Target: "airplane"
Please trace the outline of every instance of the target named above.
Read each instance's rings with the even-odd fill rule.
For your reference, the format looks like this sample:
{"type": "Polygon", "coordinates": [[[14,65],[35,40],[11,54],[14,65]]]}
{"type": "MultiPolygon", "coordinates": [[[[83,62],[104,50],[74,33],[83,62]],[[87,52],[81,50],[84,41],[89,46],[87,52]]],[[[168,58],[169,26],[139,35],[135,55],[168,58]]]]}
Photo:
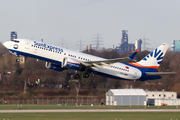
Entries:
{"type": "Polygon", "coordinates": [[[77,71],[81,71],[83,75],[84,78],[88,78],[91,73],[94,77],[94,73],[95,74],[121,80],[142,81],[158,79],[162,78],[162,75],[168,75],[177,74],[174,72],[157,72],[158,69],[169,46],[168,44],[164,43],[162,44],[157,48],[141,60],[137,62],[134,59],[135,55],[137,54],[138,50],[136,50],[133,54],[128,57],[112,59],[106,59],[99,57],[83,53],[60,47],[52,45],[46,43],[33,40],[23,39],[13,39],[15,40],[3,42],[5,43],[2,44],[13,54],[17,56],[16,62],[17,61],[19,61],[19,57],[22,55],[23,56],[27,56],[38,59],[46,61],[45,66],[46,68],[51,69],[58,71],[62,71],[66,69],[71,69],[75,70],[74,76],[73,74],[74,79],[78,79],[80,76],[77,71]]]}

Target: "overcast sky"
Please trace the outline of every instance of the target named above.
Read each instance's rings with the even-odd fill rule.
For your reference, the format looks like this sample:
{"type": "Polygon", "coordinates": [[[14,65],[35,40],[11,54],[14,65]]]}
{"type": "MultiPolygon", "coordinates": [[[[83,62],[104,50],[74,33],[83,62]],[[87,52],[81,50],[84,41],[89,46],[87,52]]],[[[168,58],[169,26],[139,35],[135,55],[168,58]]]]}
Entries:
{"type": "Polygon", "coordinates": [[[121,43],[122,34],[122,30],[128,30],[129,43],[135,43],[135,40],[142,38],[145,36],[150,44],[146,47],[153,48],[157,47],[164,42],[172,45],[173,40],[180,40],[180,0],[0,0],[0,41],[4,42],[10,39],[10,31],[17,31],[18,34],[18,38],[24,38],[28,39],[39,40],[44,39],[44,42],[57,45],[62,46],[62,37],[64,40],[64,46],[73,49],[78,49],[78,41],[82,39],[85,48],[86,45],[92,43],[94,35],[98,33],[102,35],[102,39],[103,43],[102,47],[111,48],[115,45],[116,46],[121,43]]]}

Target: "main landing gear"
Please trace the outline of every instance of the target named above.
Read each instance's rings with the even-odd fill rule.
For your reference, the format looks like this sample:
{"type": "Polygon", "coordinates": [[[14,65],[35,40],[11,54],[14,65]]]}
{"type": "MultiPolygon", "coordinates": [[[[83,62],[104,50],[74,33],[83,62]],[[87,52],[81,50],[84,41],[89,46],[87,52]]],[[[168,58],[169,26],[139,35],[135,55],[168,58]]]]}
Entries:
{"type": "Polygon", "coordinates": [[[85,72],[84,71],[83,76],[84,78],[88,78],[89,77],[89,73],[85,72]]]}
{"type": "MultiPolygon", "coordinates": [[[[85,72],[83,72],[83,78],[88,78],[89,77],[89,73],[85,72]]],[[[77,73],[73,75],[74,79],[79,79],[80,77],[81,76],[77,73]]]]}
{"type": "Polygon", "coordinates": [[[76,74],[73,75],[74,79],[79,79],[80,77],[80,75],[76,73],[76,74]]]}

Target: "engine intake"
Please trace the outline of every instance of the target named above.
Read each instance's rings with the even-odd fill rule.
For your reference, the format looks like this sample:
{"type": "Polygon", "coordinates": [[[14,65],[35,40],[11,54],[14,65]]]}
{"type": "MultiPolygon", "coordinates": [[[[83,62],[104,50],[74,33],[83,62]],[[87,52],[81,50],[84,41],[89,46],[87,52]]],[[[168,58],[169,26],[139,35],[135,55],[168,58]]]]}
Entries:
{"type": "Polygon", "coordinates": [[[46,62],[45,66],[46,68],[58,71],[63,71],[64,70],[60,65],[49,62],[46,62]]]}
{"type": "Polygon", "coordinates": [[[74,59],[65,57],[63,60],[62,65],[62,67],[68,68],[76,70],[84,70],[83,64],[82,66],[81,63],[78,61],[74,59]]]}

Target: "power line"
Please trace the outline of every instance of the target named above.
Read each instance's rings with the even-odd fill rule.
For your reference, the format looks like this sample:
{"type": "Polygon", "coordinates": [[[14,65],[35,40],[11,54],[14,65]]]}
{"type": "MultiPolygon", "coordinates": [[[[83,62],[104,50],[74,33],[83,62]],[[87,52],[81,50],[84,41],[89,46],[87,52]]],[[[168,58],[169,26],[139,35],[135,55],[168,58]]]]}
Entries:
{"type": "Polygon", "coordinates": [[[92,42],[96,42],[93,44],[91,44],[97,46],[95,48],[96,50],[100,50],[100,45],[103,45],[99,43],[104,42],[100,40],[104,38],[101,37],[102,35],[98,33],[95,35],[96,37],[92,39],[96,39],[92,42]]]}
{"type": "Polygon", "coordinates": [[[143,39],[142,37],[143,43],[143,50],[146,50],[149,49],[145,46],[151,44],[146,41],[150,39],[145,38],[145,34],[143,39]]]}
{"type": "Polygon", "coordinates": [[[64,42],[65,41],[63,40],[67,40],[62,37],[61,40],[61,44],[60,42],[61,45],[59,46],[66,48],[67,48],[67,44],[66,41],[64,42]]]}
{"type": "Polygon", "coordinates": [[[76,46],[79,46],[79,51],[81,51],[81,53],[84,48],[85,44],[84,45],[85,40],[84,42],[80,37],[80,40],[75,43],[77,43],[76,46]]]}

